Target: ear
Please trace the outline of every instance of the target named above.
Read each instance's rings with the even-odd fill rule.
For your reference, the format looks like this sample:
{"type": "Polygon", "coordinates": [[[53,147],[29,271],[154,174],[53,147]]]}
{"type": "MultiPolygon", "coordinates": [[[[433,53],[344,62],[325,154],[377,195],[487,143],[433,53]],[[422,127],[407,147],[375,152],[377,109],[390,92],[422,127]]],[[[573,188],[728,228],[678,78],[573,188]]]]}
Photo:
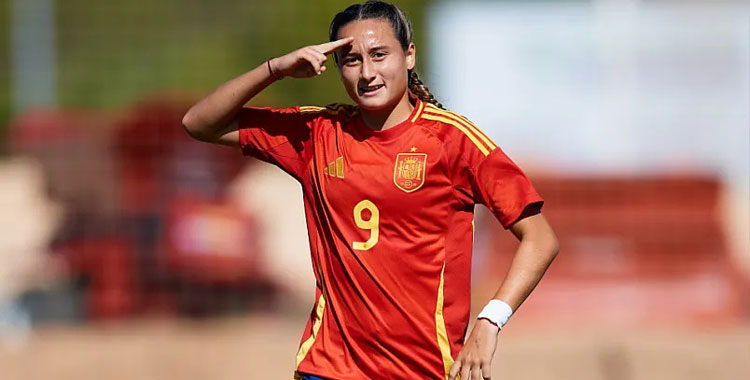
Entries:
{"type": "Polygon", "coordinates": [[[416,62],[416,49],[415,45],[412,41],[407,48],[405,52],[405,55],[407,67],[408,70],[413,70],[415,66],[416,62]]]}

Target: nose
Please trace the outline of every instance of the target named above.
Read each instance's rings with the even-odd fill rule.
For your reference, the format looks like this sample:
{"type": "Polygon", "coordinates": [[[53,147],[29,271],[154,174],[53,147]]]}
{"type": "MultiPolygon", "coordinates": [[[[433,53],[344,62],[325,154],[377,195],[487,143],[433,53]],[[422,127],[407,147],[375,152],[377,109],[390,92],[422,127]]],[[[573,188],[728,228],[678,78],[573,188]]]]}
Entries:
{"type": "Polygon", "coordinates": [[[367,83],[370,83],[375,77],[375,71],[373,66],[373,62],[368,58],[364,58],[362,61],[360,73],[360,78],[367,83]]]}

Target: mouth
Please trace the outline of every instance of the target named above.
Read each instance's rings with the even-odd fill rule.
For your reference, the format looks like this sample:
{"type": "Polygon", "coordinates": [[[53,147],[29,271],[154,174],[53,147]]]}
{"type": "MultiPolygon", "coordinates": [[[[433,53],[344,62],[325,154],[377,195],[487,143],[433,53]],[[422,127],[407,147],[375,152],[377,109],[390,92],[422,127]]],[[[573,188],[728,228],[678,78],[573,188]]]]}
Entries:
{"type": "Polygon", "coordinates": [[[358,87],[358,91],[360,96],[371,96],[377,93],[384,85],[380,84],[381,85],[364,86],[360,86],[358,87]]]}

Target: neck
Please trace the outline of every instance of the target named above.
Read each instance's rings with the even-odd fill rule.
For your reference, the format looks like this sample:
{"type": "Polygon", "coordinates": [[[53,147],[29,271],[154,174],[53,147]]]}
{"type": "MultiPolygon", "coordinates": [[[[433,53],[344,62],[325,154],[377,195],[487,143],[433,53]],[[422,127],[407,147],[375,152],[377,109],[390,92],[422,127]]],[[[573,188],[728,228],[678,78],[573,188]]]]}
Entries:
{"type": "Polygon", "coordinates": [[[414,107],[409,100],[408,92],[404,94],[404,95],[394,107],[388,107],[381,110],[373,111],[368,111],[361,108],[361,116],[363,121],[368,128],[375,130],[386,130],[402,122],[408,118],[414,107]]]}

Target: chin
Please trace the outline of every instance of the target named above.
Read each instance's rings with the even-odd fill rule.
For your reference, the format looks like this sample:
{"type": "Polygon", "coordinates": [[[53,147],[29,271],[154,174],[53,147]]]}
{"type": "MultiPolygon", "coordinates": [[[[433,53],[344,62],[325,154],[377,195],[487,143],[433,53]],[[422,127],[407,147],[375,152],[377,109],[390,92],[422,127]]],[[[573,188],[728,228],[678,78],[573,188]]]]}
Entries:
{"type": "Polygon", "coordinates": [[[398,102],[393,100],[378,96],[370,98],[368,97],[357,97],[356,100],[357,103],[360,108],[369,111],[377,111],[389,108],[394,106],[398,102]]]}
{"type": "Polygon", "coordinates": [[[380,102],[373,102],[372,99],[365,99],[367,100],[358,99],[358,104],[359,108],[364,110],[371,111],[378,111],[387,108],[387,104],[380,102]]]}

